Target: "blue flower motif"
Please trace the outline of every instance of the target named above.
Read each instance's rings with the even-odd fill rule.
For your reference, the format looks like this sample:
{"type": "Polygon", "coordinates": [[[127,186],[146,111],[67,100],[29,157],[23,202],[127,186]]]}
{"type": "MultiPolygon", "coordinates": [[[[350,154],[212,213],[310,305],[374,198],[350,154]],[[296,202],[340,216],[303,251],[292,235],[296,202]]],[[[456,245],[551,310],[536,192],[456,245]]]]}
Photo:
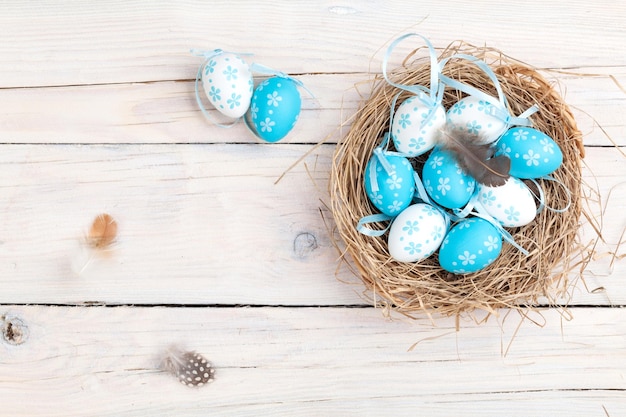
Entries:
{"type": "Polygon", "coordinates": [[[466,107],[466,105],[464,102],[460,101],[453,105],[451,111],[456,114],[461,114],[466,107]]]}
{"type": "Polygon", "coordinates": [[[402,229],[402,230],[407,232],[408,235],[412,235],[414,231],[415,232],[417,233],[419,231],[418,222],[416,221],[407,221],[405,226],[402,229]]]}
{"type": "Polygon", "coordinates": [[[214,87],[216,86],[211,86],[211,88],[209,92],[209,95],[213,101],[217,101],[221,100],[221,95],[220,97],[221,90],[217,88],[214,87]]]}
{"type": "Polygon", "coordinates": [[[410,254],[412,255],[416,253],[420,253],[423,251],[421,250],[422,244],[418,243],[411,242],[403,249],[406,251],[410,254]]]}
{"type": "Polygon", "coordinates": [[[409,147],[419,149],[426,145],[426,144],[425,140],[421,137],[419,138],[411,138],[410,140],[409,147]]]}
{"type": "Polygon", "coordinates": [[[278,107],[280,101],[282,101],[282,97],[278,95],[278,91],[275,91],[271,94],[267,94],[267,105],[270,106],[278,107]]]}
{"type": "Polygon", "coordinates": [[[230,98],[227,100],[227,104],[229,104],[230,109],[234,109],[233,108],[240,105],[241,103],[240,104],[241,95],[237,95],[236,93],[232,93],[230,98]]]}
{"type": "Polygon", "coordinates": [[[403,129],[407,129],[405,128],[409,125],[411,125],[411,121],[409,119],[409,114],[404,113],[406,114],[400,114],[400,118],[398,122],[403,129]]]}
{"type": "Polygon", "coordinates": [[[233,67],[229,65],[223,72],[223,74],[227,77],[225,78],[229,81],[237,79],[238,76],[237,75],[238,69],[234,68],[231,68],[233,67]]]}
{"type": "Polygon", "coordinates": [[[478,106],[478,110],[481,111],[482,111],[487,114],[491,114],[492,109],[491,111],[492,106],[490,103],[482,100],[479,100],[478,106]]]}
{"type": "Polygon", "coordinates": [[[481,193],[481,203],[484,205],[491,206],[495,203],[496,197],[491,190],[486,193],[485,192],[481,193]]]}
{"type": "Polygon", "coordinates": [[[507,220],[516,222],[519,221],[520,212],[516,210],[514,206],[510,206],[510,208],[504,210],[504,212],[507,216],[507,220]]]}
{"type": "Polygon", "coordinates": [[[431,206],[429,205],[427,205],[423,207],[423,213],[430,217],[437,213],[437,210],[431,206]]]}
{"type": "Polygon", "coordinates": [[[207,65],[206,64],[205,71],[205,75],[209,75],[207,74],[212,73],[215,71],[215,67],[217,63],[216,61],[212,60],[211,59],[207,65]]]}
{"type": "Polygon", "coordinates": [[[471,122],[468,122],[466,126],[467,128],[467,132],[471,134],[478,134],[482,126],[478,124],[479,123],[475,120],[471,122]]]}
{"type": "Polygon", "coordinates": [[[260,122],[261,130],[263,132],[272,132],[272,127],[275,126],[276,123],[273,121],[268,117],[265,120],[260,122]]]}
{"type": "Polygon", "coordinates": [[[438,240],[442,238],[443,236],[443,228],[440,226],[436,226],[432,232],[431,235],[433,239],[438,240]]]}

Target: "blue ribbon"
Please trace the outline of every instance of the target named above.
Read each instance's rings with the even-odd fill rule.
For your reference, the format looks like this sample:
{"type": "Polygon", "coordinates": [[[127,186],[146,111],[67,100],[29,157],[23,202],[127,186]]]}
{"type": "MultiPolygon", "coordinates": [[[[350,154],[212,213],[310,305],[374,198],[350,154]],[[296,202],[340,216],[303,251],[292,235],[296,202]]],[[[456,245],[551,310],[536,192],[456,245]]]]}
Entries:
{"type": "Polygon", "coordinates": [[[548,206],[545,202],[545,193],[543,189],[539,183],[534,179],[530,179],[536,186],[538,190],[540,195],[537,196],[530,190],[534,197],[539,201],[539,205],[537,209],[537,214],[539,214],[544,208],[553,212],[558,213],[563,213],[568,210],[571,205],[572,200],[571,197],[571,192],[562,182],[551,176],[544,176],[539,178],[539,179],[556,182],[558,185],[562,186],[566,193],[567,197],[567,203],[565,207],[559,209],[548,206]]]}
{"type": "Polygon", "coordinates": [[[440,61],[439,66],[439,78],[441,82],[450,87],[487,102],[493,105],[492,116],[496,117],[505,123],[505,131],[512,126],[531,126],[532,122],[528,118],[540,109],[536,104],[529,108],[517,117],[511,115],[508,109],[506,97],[503,92],[497,77],[491,68],[485,62],[474,56],[465,54],[455,54],[440,61]],[[473,63],[480,69],[485,72],[495,86],[498,96],[497,98],[493,97],[486,93],[472,86],[462,83],[442,74],[444,66],[452,59],[464,59],[473,63]]]}

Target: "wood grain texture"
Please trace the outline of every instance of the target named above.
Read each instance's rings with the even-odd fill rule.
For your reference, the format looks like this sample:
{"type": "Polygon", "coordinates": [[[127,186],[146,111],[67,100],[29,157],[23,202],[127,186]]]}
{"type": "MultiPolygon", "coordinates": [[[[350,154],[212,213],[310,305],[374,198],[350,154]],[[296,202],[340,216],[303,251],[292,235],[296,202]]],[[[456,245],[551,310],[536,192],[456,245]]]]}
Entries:
{"type": "Polygon", "coordinates": [[[520,316],[511,316],[479,325],[468,323],[457,333],[453,319],[442,321],[434,329],[428,321],[384,320],[374,309],[224,308],[69,308],[5,306],[5,310],[22,319],[31,332],[28,341],[16,347],[1,343],[3,377],[0,381],[0,395],[11,401],[3,401],[2,415],[61,416],[216,415],[370,415],[436,415],[501,416],[504,408],[510,416],[547,415],[574,415],[601,416],[603,405],[615,417],[626,412],[624,369],[616,364],[625,363],[623,309],[575,309],[573,322],[564,321],[556,311],[542,311],[532,318],[546,324],[542,329],[526,320],[520,327],[520,316]],[[156,369],[160,357],[173,342],[206,355],[216,368],[216,381],[198,390],[182,386],[175,378],[156,369]]]}
{"type": "MultiPolygon", "coordinates": [[[[212,122],[205,119],[198,108],[194,94],[194,81],[167,82],[77,86],[50,88],[0,89],[0,143],[225,143],[232,142],[257,143],[258,139],[241,123],[230,129],[220,128],[215,121],[227,121],[207,105],[212,122]]],[[[338,128],[344,122],[343,133],[350,127],[350,118],[371,92],[373,76],[365,73],[353,74],[325,74],[298,76],[300,80],[315,94],[314,98],[301,89],[303,103],[301,116],[295,128],[285,139],[285,143],[315,143],[325,140],[332,144],[342,136],[338,128]]],[[[579,76],[545,72],[575,114],[586,146],[626,146],[626,122],[620,109],[626,108],[626,94],[600,67],[588,70],[600,72],[598,76],[579,76]]],[[[626,72],[618,76],[626,86],[626,72]]],[[[381,71],[379,62],[375,69],[381,71]]]]}
{"type": "Polygon", "coordinates": [[[413,30],[425,34],[437,45],[444,46],[458,39],[481,45],[487,43],[537,67],[574,68],[601,64],[619,67],[626,65],[622,41],[626,36],[622,18],[626,8],[624,3],[605,0],[591,3],[582,0],[530,1],[521,6],[510,3],[493,4],[459,0],[444,3],[431,1],[419,4],[405,0],[358,2],[347,4],[331,1],[311,3],[306,1],[271,1],[260,4],[252,0],[239,1],[236,6],[230,1],[167,1],[151,2],[146,0],[97,2],[75,1],[69,4],[48,0],[36,3],[10,2],[4,6],[0,20],[3,36],[0,51],[0,78],[7,87],[100,84],[189,79],[194,77],[198,59],[189,55],[190,48],[221,49],[253,53],[258,61],[289,73],[323,73],[360,72],[367,68],[373,56],[382,53],[380,47],[400,33],[413,30]]]}
{"type": "MultiPolygon", "coordinates": [[[[279,416],[451,416],[537,416],[614,417],[626,415],[625,352],[626,265],[623,260],[626,201],[626,50],[626,3],[612,1],[532,0],[519,4],[461,0],[316,2],[296,1],[109,0],[99,1],[2,1],[0,22],[0,416],[279,416]],[[573,273],[569,309],[553,308],[536,311],[522,323],[519,314],[506,311],[479,324],[466,317],[458,319],[424,316],[411,320],[367,306],[362,284],[339,259],[333,240],[327,188],[332,154],[356,109],[369,92],[369,80],[379,73],[386,46],[395,37],[410,30],[426,35],[438,48],[458,39],[497,48],[542,70],[559,89],[576,116],[588,152],[583,170],[589,217],[581,219],[581,242],[594,242],[595,257],[581,277],[573,273]],[[316,97],[303,93],[303,110],[297,127],[281,144],[260,144],[241,123],[230,129],[217,128],[203,118],[193,98],[193,81],[202,59],[189,53],[191,47],[253,53],[249,60],[292,74],[302,80],[316,97]],[[173,343],[199,352],[216,365],[216,382],[199,390],[183,387],[175,378],[157,370],[160,358],[173,343]],[[95,259],[81,244],[95,216],[106,211],[119,225],[116,244],[95,259]]],[[[391,66],[417,45],[407,42],[393,54],[391,66]]]]}
{"type": "MultiPolygon", "coordinates": [[[[2,189],[0,227],[3,242],[0,257],[0,271],[5,287],[0,296],[0,302],[70,303],[84,301],[115,303],[155,303],[319,305],[361,303],[360,288],[336,281],[359,282],[347,268],[339,268],[338,255],[331,240],[332,216],[327,210],[328,200],[327,187],[334,144],[318,147],[276,184],[277,179],[312,146],[298,145],[215,145],[4,145],[0,158],[0,178],[12,179],[2,189]],[[119,223],[117,243],[107,258],[94,260],[82,273],[77,273],[88,260],[78,244],[95,216],[102,212],[110,213],[119,223]]],[[[626,165],[613,148],[589,148],[588,166],[583,170],[589,191],[611,199],[588,207],[598,215],[604,210],[604,223],[595,225],[603,230],[604,242],[598,242],[597,254],[625,251],[618,246],[626,225],[622,214],[626,203],[626,165]]],[[[610,266],[610,257],[604,256],[588,268],[591,290],[603,285],[607,292],[589,295],[583,287],[576,292],[575,303],[625,304],[626,288],[623,262],[610,266]]]]}

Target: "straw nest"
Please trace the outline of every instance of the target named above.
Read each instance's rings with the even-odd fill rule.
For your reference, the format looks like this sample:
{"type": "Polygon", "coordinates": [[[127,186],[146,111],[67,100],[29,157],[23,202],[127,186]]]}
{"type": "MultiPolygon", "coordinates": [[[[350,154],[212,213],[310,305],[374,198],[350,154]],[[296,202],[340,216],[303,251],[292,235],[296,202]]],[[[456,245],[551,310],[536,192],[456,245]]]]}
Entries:
{"type": "MultiPolygon", "coordinates": [[[[387,235],[372,237],[359,233],[355,228],[360,218],[377,212],[364,193],[364,168],[384,133],[389,130],[390,107],[394,96],[400,91],[377,76],[370,97],[362,103],[347,134],[340,141],[334,154],[330,185],[331,208],[337,225],[338,234],[369,294],[374,294],[377,303],[411,317],[421,312],[458,315],[480,309],[493,313],[500,308],[526,308],[545,296],[550,303],[567,293],[568,273],[573,267],[569,256],[576,250],[576,238],[581,210],[581,158],[585,155],[581,136],[570,109],[549,82],[534,69],[491,48],[483,48],[456,42],[440,52],[440,59],[458,53],[470,54],[486,62],[496,73],[510,108],[511,114],[518,115],[536,103],[540,110],[531,117],[533,127],[552,137],[562,150],[565,160],[553,176],[571,191],[571,205],[565,213],[544,210],[527,226],[509,230],[516,241],[531,253],[526,256],[509,244],[504,244],[499,258],[484,270],[468,275],[453,275],[440,268],[436,255],[417,263],[400,263],[390,257],[386,244],[387,235]]],[[[497,96],[494,86],[485,73],[466,60],[451,60],[444,68],[443,74],[497,96]]],[[[389,77],[397,83],[429,86],[430,67],[427,59],[411,59],[415,54],[409,54],[402,66],[390,72],[389,77]]],[[[553,207],[564,207],[568,201],[567,191],[555,182],[538,180],[545,192],[546,205],[553,207]]],[[[447,109],[463,96],[459,91],[446,88],[442,104],[447,109]]],[[[426,156],[412,159],[416,172],[420,172],[426,156]]],[[[398,99],[397,103],[408,97],[407,93],[398,99]]]]}

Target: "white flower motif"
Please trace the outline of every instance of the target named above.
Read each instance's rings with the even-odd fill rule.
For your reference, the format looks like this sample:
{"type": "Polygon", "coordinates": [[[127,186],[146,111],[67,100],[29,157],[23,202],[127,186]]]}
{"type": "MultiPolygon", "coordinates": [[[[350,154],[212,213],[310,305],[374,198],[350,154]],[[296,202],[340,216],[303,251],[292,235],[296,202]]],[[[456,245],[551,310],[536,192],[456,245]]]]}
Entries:
{"type": "Polygon", "coordinates": [[[282,97],[278,95],[278,91],[275,91],[271,94],[267,94],[267,105],[270,106],[278,107],[280,101],[282,101],[282,97]]]}
{"type": "Polygon", "coordinates": [[[513,134],[515,141],[526,140],[529,133],[529,131],[521,129],[514,131],[513,134]]]}
{"type": "Polygon", "coordinates": [[[543,147],[543,151],[552,154],[554,154],[554,143],[546,138],[542,138],[540,142],[543,147]]]}
{"type": "Polygon", "coordinates": [[[499,242],[497,238],[491,235],[490,234],[485,242],[484,240],[484,246],[486,246],[487,250],[490,251],[496,250],[498,246],[499,242]]]}
{"type": "Polygon", "coordinates": [[[263,132],[272,132],[272,127],[275,126],[276,123],[273,121],[268,117],[265,120],[260,122],[261,130],[263,132]]]}
{"type": "Polygon", "coordinates": [[[395,200],[394,200],[392,204],[387,207],[390,213],[394,213],[401,210],[402,206],[402,202],[395,200]]]}
{"type": "Polygon", "coordinates": [[[439,178],[438,184],[437,186],[437,190],[441,192],[441,194],[445,196],[447,191],[451,189],[450,183],[450,179],[446,177],[447,178],[439,178]]]}
{"type": "Polygon", "coordinates": [[[443,164],[443,159],[445,159],[441,156],[435,156],[430,163],[432,169],[436,169],[438,166],[442,166],[443,164]]]}
{"type": "Polygon", "coordinates": [[[382,200],[383,196],[380,194],[376,194],[372,193],[368,195],[370,196],[369,197],[372,202],[373,203],[378,206],[382,204],[382,200]]]}
{"type": "Polygon", "coordinates": [[[539,164],[539,160],[541,156],[540,154],[536,153],[531,149],[529,149],[527,154],[523,155],[523,159],[526,160],[526,165],[529,166],[538,166],[539,164]]]}
{"type": "Polygon", "coordinates": [[[458,258],[462,263],[462,265],[472,265],[475,263],[476,255],[472,254],[471,255],[469,251],[464,251],[464,253],[463,254],[458,256],[458,258]]]}
{"type": "Polygon", "coordinates": [[[394,189],[400,189],[402,186],[403,179],[394,174],[389,178],[385,182],[389,185],[389,189],[393,190],[394,189]]]}

